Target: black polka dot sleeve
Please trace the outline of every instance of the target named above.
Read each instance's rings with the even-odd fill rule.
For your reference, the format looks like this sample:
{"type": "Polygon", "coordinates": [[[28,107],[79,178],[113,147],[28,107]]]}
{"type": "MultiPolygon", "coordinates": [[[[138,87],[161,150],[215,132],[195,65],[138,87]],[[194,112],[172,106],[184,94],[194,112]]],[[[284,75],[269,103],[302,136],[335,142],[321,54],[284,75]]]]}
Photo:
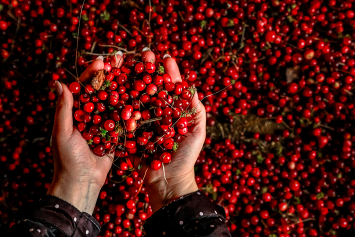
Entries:
{"type": "Polygon", "coordinates": [[[72,236],[79,237],[83,236],[88,237],[96,237],[100,230],[100,225],[92,216],[85,212],[81,212],[72,205],[54,196],[46,195],[42,199],[27,204],[20,209],[17,214],[17,222],[10,230],[7,236],[12,237],[16,236],[27,237],[67,237],[72,236]]]}
{"type": "Polygon", "coordinates": [[[192,193],[175,200],[162,208],[156,212],[145,222],[144,227],[147,237],[155,237],[166,236],[171,237],[180,236],[187,236],[224,237],[231,236],[231,235],[226,225],[225,213],[223,208],[215,204],[206,196],[198,191],[193,193],[192,193]]]}

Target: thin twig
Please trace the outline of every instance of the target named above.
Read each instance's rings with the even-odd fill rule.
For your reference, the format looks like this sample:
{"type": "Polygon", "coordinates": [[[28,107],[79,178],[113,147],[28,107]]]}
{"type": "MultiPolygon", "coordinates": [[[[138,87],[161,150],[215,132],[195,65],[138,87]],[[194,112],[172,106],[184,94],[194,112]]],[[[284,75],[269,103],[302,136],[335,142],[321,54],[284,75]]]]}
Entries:
{"type": "Polygon", "coordinates": [[[76,79],[78,78],[67,69],[65,67],[64,70],[65,70],[76,79]]]}
{"type": "Polygon", "coordinates": [[[144,33],[139,29],[135,26],[132,27],[144,36],[144,33]]]}
{"type": "Polygon", "coordinates": [[[240,50],[244,47],[244,43],[243,43],[245,35],[246,26],[247,25],[243,24],[243,31],[241,41],[240,46],[238,50],[239,51],[240,50]]]}
{"type": "Polygon", "coordinates": [[[126,28],[122,25],[120,24],[118,25],[133,37],[132,33],[126,28]]]}
{"type": "Polygon", "coordinates": [[[86,0],[84,0],[82,4],[80,13],[79,18],[78,27],[77,36],[76,49],[75,66],[77,78],[79,77],[78,75],[77,66],[78,50],[78,45],[80,30],[80,24],[82,12],[85,1],[86,0]]]}
{"type": "Polygon", "coordinates": [[[331,130],[334,131],[335,129],[326,125],[320,124],[318,124],[318,126],[326,128],[331,130]]]}
{"type": "Polygon", "coordinates": [[[94,50],[96,45],[97,41],[95,41],[92,46],[91,48],[91,52],[92,54],[94,50]]]}
{"type": "Polygon", "coordinates": [[[164,163],[162,163],[163,171],[164,179],[168,186],[168,180],[167,182],[165,170],[164,163]]]}
{"type": "Polygon", "coordinates": [[[292,130],[286,123],[285,121],[282,121],[283,125],[289,129],[290,130],[292,130]]]}
{"type": "Polygon", "coordinates": [[[101,47],[110,47],[115,48],[121,51],[123,51],[127,53],[130,52],[134,52],[135,54],[135,51],[128,51],[124,48],[118,46],[110,45],[98,45],[101,47]]]}
{"type": "Polygon", "coordinates": [[[144,120],[140,122],[141,125],[153,122],[157,121],[162,120],[162,117],[155,117],[157,118],[147,119],[149,120],[144,120]]]}
{"type": "Polygon", "coordinates": [[[148,21],[149,25],[149,29],[152,29],[150,28],[151,24],[150,26],[151,20],[151,0],[149,0],[149,23],[148,21]]]}

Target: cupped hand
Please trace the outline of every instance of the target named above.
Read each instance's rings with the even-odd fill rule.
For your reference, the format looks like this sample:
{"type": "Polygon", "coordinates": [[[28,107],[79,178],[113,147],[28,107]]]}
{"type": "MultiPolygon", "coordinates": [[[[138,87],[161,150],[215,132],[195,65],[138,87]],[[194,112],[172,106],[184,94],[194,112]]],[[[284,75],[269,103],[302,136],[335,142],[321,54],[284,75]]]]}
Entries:
{"type": "MultiPolygon", "coordinates": [[[[145,165],[144,160],[137,157],[130,157],[130,158],[136,169],[141,163],[141,167],[138,171],[141,177],[144,177],[144,183],[146,186],[149,196],[149,201],[153,211],[153,213],[171,201],[181,196],[197,191],[198,189],[195,179],[194,169],[194,165],[204,144],[206,133],[206,113],[203,105],[198,98],[197,93],[196,92],[188,109],[195,108],[197,113],[193,117],[193,125],[189,127],[189,131],[179,143],[179,146],[176,152],[172,152],[172,158],[170,163],[157,171],[152,170],[149,166],[145,165]]],[[[168,55],[165,55],[163,62],[165,70],[171,77],[174,83],[181,82],[181,76],[176,61],[168,55]]],[[[150,50],[142,53],[143,60],[151,62],[156,60],[154,55],[150,50]]]]}
{"type": "MultiPolygon", "coordinates": [[[[58,96],[52,136],[52,143],[54,163],[54,173],[52,183],[46,193],[60,198],[72,204],[80,211],[92,214],[100,191],[105,181],[112,164],[112,159],[107,155],[102,157],[96,156],[90,149],[86,141],[77,129],[73,127],[73,96],[66,85],[56,81],[56,88],[58,96]]],[[[94,77],[96,71],[104,68],[103,58],[99,57],[85,70],[79,79],[82,82],[86,82],[94,77]]],[[[121,63],[122,55],[116,55],[115,59],[119,58],[121,63]]]]}

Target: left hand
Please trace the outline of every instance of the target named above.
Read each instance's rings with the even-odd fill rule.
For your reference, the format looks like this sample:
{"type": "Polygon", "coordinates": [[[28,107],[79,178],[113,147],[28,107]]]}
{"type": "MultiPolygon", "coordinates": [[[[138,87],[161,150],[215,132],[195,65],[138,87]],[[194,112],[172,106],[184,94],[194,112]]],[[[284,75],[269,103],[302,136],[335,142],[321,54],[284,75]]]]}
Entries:
{"type": "MultiPolygon", "coordinates": [[[[100,191],[105,181],[112,164],[112,159],[106,155],[102,157],[96,156],[90,149],[86,141],[78,130],[73,127],[73,96],[66,85],[56,81],[56,88],[58,96],[52,136],[52,143],[54,162],[54,174],[52,182],[46,193],[60,198],[75,206],[80,211],[92,214],[100,191]]],[[[104,62],[99,57],[86,69],[79,79],[83,82],[90,80],[96,71],[104,68],[104,62]]]]}

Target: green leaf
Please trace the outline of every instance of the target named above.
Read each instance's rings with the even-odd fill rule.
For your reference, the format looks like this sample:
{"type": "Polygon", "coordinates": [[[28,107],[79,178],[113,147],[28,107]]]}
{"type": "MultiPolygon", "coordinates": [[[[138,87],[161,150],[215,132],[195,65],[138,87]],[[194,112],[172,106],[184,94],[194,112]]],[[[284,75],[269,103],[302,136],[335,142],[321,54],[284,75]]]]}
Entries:
{"type": "Polygon", "coordinates": [[[114,110],[115,108],[111,106],[109,106],[109,110],[114,110]]]}
{"type": "Polygon", "coordinates": [[[301,202],[300,198],[295,196],[294,197],[294,201],[295,199],[294,204],[300,204],[301,202]]]}
{"type": "Polygon", "coordinates": [[[212,200],[215,201],[217,200],[218,196],[217,192],[214,192],[212,195],[212,200]]]}
{"type": "Polygon", "coordinates": [[[262,155],[258,154],[260,155],[257,155],[257,163],[259,163],[259,164],[263,162],[264,158],[263,159],[262,155]]]}
{"type": "Polygon", "coordinates": [[[111,82],[108,80],[106,80],[105,79],[104,84],[106,87],[110,87],[111,86],[111,82]]]}
{"type": "Polygon", "coordinates": [[[77,32],[73,32],[72,35],[73,37],[77,37],[78,35],[78,33],[77,32]]]}
{"type": "Polygon", "coordinates": [[[87,141],[87,144],[90,145],[93,143],[93,140],[91,139],[87,141]]]}
{"type": "Polygon", "coordinates": [[[281,156],[283,149],[284,148],[280,147],[278,149],[277,147],[276,154],[279,156],[281,156]]]}
{"type": "Polygon", "coordinates": [[[196,93],[197,89],[193,86],[190,87],[186,89],[189,91],[190,91],[191,95],[191,98],[193,98],[195,93],[196,93]]]}
{"type": "Polygon", "coordinates": [[[271,234],[267,237],[279,237],[275,234],[271,234]]]}
{"type": "Polygon", "coordinates": [[[165,70],[163,66],[159,66],[157,70],[158,73],[160,74],[164,74],[165,70]]]}
{"type": "Polygon", "coordinates": [[[263,187],[261,190],[261,194],[263,194],[267,193],[268,189],[267,187],[263,187]]]}
{"type": "Polygon", "coordinates": [[[213,193],[214,192],[213,189],[213,184],[210,183],[206,185],[206,191],[209,193],[213,193]]]}
{"type": "Polygon", "coordinates": [[[107,20],[106,21],[110,20],[110,14],[105,10],[104,12],[100,14],[100,18],[103,20],[107,20]]]}
{"type": "Polygon", "coordinates": [[[82,15],[82,19],[85,21],[88,21],[89,19],[87,15],[85,14],[86,15],[82,15]]]}
{"type": "Polygon", "coordinates": [[[0,4],[0,13],[3,9],[3,6],[4,5],[0,4]]]}
{"type": "Polygon", "coordinates": [[[106,141],[110,141],[111,140],[111,136],[108,134],[106,134],[105,139],[106,137],[106,141]]]}
{"type": "Polygon", "coordinates": [[[103,137],[105,137],[108,131],[100,127],[99,129],[100,131],[100,135],[103,137]]]}
{"type": "Polygon", "coordinates": [[[144,165],[140,164],[138,166],[138,170],[141,170],[143,166],[144,165]]]}
{"type": "Polygon", "coordinates": [[[234,25],[234,21],[231,19],[229,19],[228,22],[227,27],[235,26],[234,25]]]}
{"type": "Polygon", "coordinates": [[[178,148],[178,146],[179,146],[177,142],[174,142],[173,149],[174,152],[176,152],[178,148]]]}
{"type": "Polygon", "coordinates": [[[323,196],[325,196],[323,192],[322,192],[318,194],[317,193],[316,198],[319,200],[323,198],[325,197],[323,196]]]}
{"type": "Polygon", "coordinates": [[[200,27],[203,29],[205,29],[207,24],[207,21],[204,20],[200,22],[200,27]]]}
{"type": "Polygon", "coordinates": [[[237,176],[241,174],[241,170],[237,169],[236,172],[236,174],[237,176]]]}

